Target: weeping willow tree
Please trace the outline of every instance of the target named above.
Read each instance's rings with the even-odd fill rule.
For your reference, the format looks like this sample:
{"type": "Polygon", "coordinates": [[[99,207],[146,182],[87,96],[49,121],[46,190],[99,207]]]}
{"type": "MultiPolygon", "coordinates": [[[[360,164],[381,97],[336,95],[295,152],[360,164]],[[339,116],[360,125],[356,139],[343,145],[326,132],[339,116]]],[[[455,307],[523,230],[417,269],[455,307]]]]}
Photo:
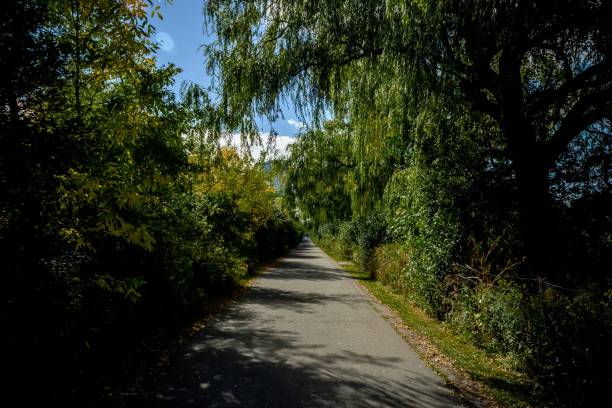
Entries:
{"type": "Polygon", "coordinates": [[[290,157],[284,163],[286,178],[285,184],[286,188],[285,197],[290,206],[298,209],[304,222],[316,228],[328,222],[351,219],[351,202],[349,193],[345,187],[348,178],[355,165],[349,151],[350,134],[344,124],[328,122],[323,130],[311,130],[302,135],[291,147],[290,157]]]}
{"type": "Polygon", "coordinates": [[[221,108],[228,126],[251,131],[257,114],[277,118],[283,100],[292,99],[304,117],[319,125],[326,111],[350,124],[357,157],[354,188],[357,192],[378,175],[388,177],[388,155],[394,156],[395,165],[400,166],[409,152],[413,123],[423,108],[436,110],[435,103],[466,103],[472,111],[485,115],[502,134],[501,141],[488,140],[511,166],[526,252],[534,265],[543,266],[549,259],[554,227],[550,189],[551,176],[566,153],[580,148],[579,140],[588,139],[590,144],[598,147],[582,154],[582,160],[590,160],[603,185],[608,185],[610,118],[612,103],[611,29],[605,18],[612,10],[607,2],[566,0],[552,5],[544,1],[493,1],[459,0],[442,2],[400,1],[228,1],[207,1],[205,11],[207,24],[217,33],[217,40],[207,47],[208,67],[221,93],[221,108]],[[386,143],[395,137],[402,143],[386,143]],[[390,144],[399,151],[389,153],[390,144]]]}

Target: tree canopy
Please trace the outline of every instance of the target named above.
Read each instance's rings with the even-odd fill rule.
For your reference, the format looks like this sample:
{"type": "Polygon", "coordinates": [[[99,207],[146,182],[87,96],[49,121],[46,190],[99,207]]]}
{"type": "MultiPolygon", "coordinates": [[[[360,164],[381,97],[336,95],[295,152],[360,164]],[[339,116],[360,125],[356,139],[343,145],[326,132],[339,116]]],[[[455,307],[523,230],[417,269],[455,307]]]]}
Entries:
{"type": "Polygon", "coordinates": [[[256,115],[278,116],[281,101],[289,97],[305,116],[312,117],[314,125],[320,124],[327,113],[350,127],[354,146],[362,151],[356,165],[365,180],[383,169],[373,170],[379,162],[403,164],[402,154],[409,153],[425,111],[437,110],[446,104],[468,105],[467,110],[487,118],[492,136],[483,140],[497,154],[496,161],[507,161],[511,166],[517,190],[516,196],[526,248],[537,267],[550,255],[540,247],[554,236],[555,223],[550,218],[552,172],[557,176],[556,183],[565,184],[564,176],[575,163],[565,157],[580,150],[592,176],[582,184],[581,195],[600,192],[608,183],[609,144],[611,101],[610,30],[606,17],[610,12],[610,5],[598,1],[528,2],[489,1],[403,2],[344,1],[340,2],[230,1],[208,1],[206,5],[207,22],[219,36],[207,49],[209,72],[214,75],[222,95],[220,105],[228,126],[248,129],[256,115]],[[394,147],[401,153],[393,153],[394,161],[384,157],[394,147]]]}

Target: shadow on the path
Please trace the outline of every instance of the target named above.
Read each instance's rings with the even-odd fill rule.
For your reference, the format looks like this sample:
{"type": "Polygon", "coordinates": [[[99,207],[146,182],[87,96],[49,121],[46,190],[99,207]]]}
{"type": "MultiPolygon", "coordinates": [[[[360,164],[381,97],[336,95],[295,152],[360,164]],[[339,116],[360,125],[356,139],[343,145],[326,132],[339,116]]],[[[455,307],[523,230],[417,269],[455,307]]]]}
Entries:
{"type": "Polygon", "coordinates": [[[265,273],[261,279],[292,280],[300,280],[323,281],[346,279],[349,277],[345,272],[334,268],[328,268],[321,266],[312,265],[311,263],[292,260],[284,260],[273,270],[265,273]]]}
{"type": "Polygon", "coordinates": [[[312,305],[322,305],[329,302],[336,302],[350,305],[359,302],[363,302],[363,298],[356,294],[352,295],[344,294],[335,294],[333,293],[327,294],[315,292],[301,292],[281,290],[255,286],[251,288],[245,298],[245,300],[252,304],[257,304],[299,312],[308,313],[312,305]]]}
{"type": "MultiPolygon", "coordinates": [[[[335,407],[343,406],[358,407],[386,406],[397,407],[447,407],[456,403],[435,379],[420,376],[409,367],[399,365],[403,360],[393,356],[377,357],[323,344],[310,343],[300,333],[287,329],[280,330],[274,317],[285,312],[309,313],[315,307],[338,307],[338,304],[352,305],[365,301],[356,293],[326,293],[279,289],[265,284],[266,280],[312,280],[327,281],[349,278],[344,272],[299,260],[293,252],[290,258],[284,260],[273,270],[262,275],[258,284],[251,288],[242,301],[223,313],[203,331],[178,352],[169,368],[163,373],[155,390],[133,401],[131,406],[148,407],[335,407]],[[391,377],[383,375],[386,370],[396,370],[400,373],[391,377]],[[359,367],[368,365],[371,369],[365,371],[359,367]]],[[[312,245],[302,245],[302,252],[308,254],[312,245]]],[[[373,335],[364,331],[363,336],[373,335]]]]}
{"type": "Polygon", "coordinates": [[[431,380],[411,375],[407,367],[405,378],[400,381],[384,380],[375,376],[363,374],[357,367],[364,364],[374,365],[384,369],[400,360],[391,357],[379,358],[347,351],[330,354],[320,354],[323,344],[300,344],[297,334],[289,331],[271,333],[264,329],[254,330],[252,325],[240,325],[249,319],[249,311],[241,310],[224,317],[223,321],[230,323],[209,328],[182,351],[174,365],[164,375],[157,391],[141,402],[140,406],[167,407],[228,407],[235,406],[258,407],[333,407],[340,406],[363,407],[373,406],[412,407],[448,407],[450,401],[446,392],[441,392],[431,380]],[[287,355],[299,356],[289,361],[287,355]]]}

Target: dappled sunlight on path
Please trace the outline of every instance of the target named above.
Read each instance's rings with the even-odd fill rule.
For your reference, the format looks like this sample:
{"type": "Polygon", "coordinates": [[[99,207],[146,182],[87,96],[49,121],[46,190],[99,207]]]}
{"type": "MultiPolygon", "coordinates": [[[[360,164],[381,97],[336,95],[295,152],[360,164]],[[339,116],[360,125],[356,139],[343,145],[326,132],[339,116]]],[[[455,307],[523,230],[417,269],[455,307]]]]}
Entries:
{"type": "Polygon", "coordinates": [[[272,269],[259,278],[242,300],[223,313],[179,352],[171,365],[162,376],[156,391],[143,402],[143,406],[196,406],[209,407],[250,406],[254,407],[337,406],[364,407],[377,406],[447,407],[460,405],[438,377],[418,359],[416,355],[392,328],[371,306],[354,281],[329,258],[309,241],[305,241],[272,269]]]}

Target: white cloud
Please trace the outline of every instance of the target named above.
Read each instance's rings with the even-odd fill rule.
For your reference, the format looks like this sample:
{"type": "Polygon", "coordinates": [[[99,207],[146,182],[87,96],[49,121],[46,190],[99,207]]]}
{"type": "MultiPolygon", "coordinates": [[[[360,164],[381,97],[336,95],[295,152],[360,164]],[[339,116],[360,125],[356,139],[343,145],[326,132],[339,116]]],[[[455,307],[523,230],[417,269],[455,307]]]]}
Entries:
{"type": "Polygon", "coordinates": [[[156,41],[159,45],[161,50],[166,52],[170,52],[175,48],[175,44],[173,39],[172,38],[169,33],[161,31],[156,34],[155,39],[156,41]]]}
{"type": "Polygon", "coordinates": [[[306,126],[305,125],[303,122],[297,121],[293,119],[289,119],[288,121],[287,119],[288,124],[297,128],[298,129],[300,129],[306,126]]]}
{"type": "MultiPolygon", "coordinates": [[[[288,147],[297,140],[295,137],[287,136],[277,135],[274,141],[269,141],[269,133],[261,133],[260,135],[262,143],[261,145],[255,145],[250,147],[251,155],[255,161],[258,159],[264,151],[268,150],[267,158],[277,157],[278,158],[287,156],[289,152],[288,147]]],[[[225,140],[221,145],[236,147],[241,153],[245,153],[245,148],[241,142],[241,138],[239,134],[233,134],[229,140],[225,140]]]]}
{"type": "Polygon", "coordinates": [[[279,152],[279,156],[286,156],[289,152],[288,147],[296,141],[296,137],[284,136],[280,136],[280,135],[276,137],[276,145],[279,152]]]}

